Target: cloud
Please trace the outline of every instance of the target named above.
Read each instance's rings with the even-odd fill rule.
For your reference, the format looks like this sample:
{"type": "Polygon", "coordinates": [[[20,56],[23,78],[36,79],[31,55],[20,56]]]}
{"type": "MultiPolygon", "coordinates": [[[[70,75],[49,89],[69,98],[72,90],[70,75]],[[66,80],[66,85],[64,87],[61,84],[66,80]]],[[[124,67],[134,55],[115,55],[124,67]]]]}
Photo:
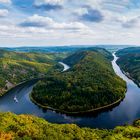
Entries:
{"type": "Polygon", "coordinates": [[[66,23],[64,22],[60,23],[55,21],[51,18],[49,17],[45,17],[37,15],[34,15],[28,18],[28,19],[21,23],[20,24],[21,27],[27,27],[25,28],[29,27],[27,28],[31,27],[40,28],[44,28],[48,30],[77,30],[88,29],[88,27],[82,23],[78,22],[74,22],[66,23]]]}
{"type": "Polygon", "coordinates": [[[132,15],[130,16],[129,14],[127,15],[123,16],[125,15],[121,16],[115,16],[117,17],[111,20],[115,22],[113,23],[118,23],[116,24],[121,25],[121,27],[128,29],[139,28],[140,26],[140,17],[138,13],[138,15],[134,14],[136,15],[132,15]]]}
{"type": "Polygon", "coordinates": [[[63,0],[36,0],[35,3],[37,5],[47,4],[54,5],[59,5],[63,3],[65,1],[63,0]]]}
{"type": "Polygon", "coordinates": [[[103,16],[101,12],[98,10],[91,8],[93,7],[87,6],[83,6],[80,10],[79,8],[79,12],[77,12],[78,19],[85,21],[92,22],[101,22],[103,20],[103,16]]]}
{"type": "Polygon", "coordinates": [[[6,17],[8,14],[10,12],[6,9],[0,9],[0,17],[6,17]]]}
{"type": "Polygon", "coordinates": [[[9,4],[11,4],[11,0],[0,0],[0,3],[9,4]]]}
{"type": "Polygon", "coordinates": [[[82,16],[83,14],[87,14],[88,12],[89,11],[85,8],[79,8],[75,10],[74,13],[79,14],[77,15],[82,16]]]}
{"type": "Polygon", "coordinates": [[[63,8],[62,3],[63,5],[64,0],[36,0],[34,6],[35,4],[35,8],[44,10],[48,11],[53,10],[58,10],[63,8]]]}
{"type": "Polygon", "coordinates": [[[104,44],[108,43],[123,44],[127,43],[134,44],[140,44],[139,35],[140,37],[139,27],[140,29],[140,1],[136,0],[10,0],[0,0],[0,16],[5,18],[0,18],[0,44],[15,44],[15,42],[19,45],[32,45],[37,43],[38,45],[45,44],[43,45],[54,44],[88,44],[104,44]],[[9,15],[7,11],[1,11],[3,9],[9,9],[9,15]]]}
{"type": "Polygon", "coordinates": [[[136,27],[137,23],[137,20],[135,19],[131,19],[133,20],[130,20],[122,24],[123,27],[126,28],[131,28],[136,27]]]}
{"type": "Polygon", "coordinates": [[[25,27],[44,27],[53,23],[53,20],[51,18],[47,17],[45,17],[37,15],[34,15],[30,17],[26,20],[20,24],[20,26],[25,27]]]}
{"type": "Polygon", "coordinates": [[[53,10],[59,10],[63,8],[61,5],[55,5],[47,4],[43,4],[41,5],[35,5],[35,8],[44,10],[48,11],[53,10]]]}
{"type": "Polygon", "coordinates": [[[133,18],[126,21],[123,21],[122,23],[122,27],[127,28],[131,28],[140,27],[140,16],[133,18]]]}

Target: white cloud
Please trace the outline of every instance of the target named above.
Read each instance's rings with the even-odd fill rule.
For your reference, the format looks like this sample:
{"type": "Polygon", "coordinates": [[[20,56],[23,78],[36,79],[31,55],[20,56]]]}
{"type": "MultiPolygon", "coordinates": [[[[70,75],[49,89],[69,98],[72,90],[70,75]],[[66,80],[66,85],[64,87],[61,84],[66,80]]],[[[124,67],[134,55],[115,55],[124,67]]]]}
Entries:
{"type": "Polygon", "coordinates": [[[4,9],[0,9],[0,17],[6,17],[8,14],[9,13],[8,10],[4,9]]]}
{"type": "Polygon", "coordinates": [[[35,5],[40,5],[44,4],[57,5],[62,4],[64,1],[65,0],[36,0],[35,3],[35,5]]]}
{"type": "Polygon", "coordinates": [[[120,22],[124,28],[139,28],[140,26],[140,16],[136,16],[134,17],[122,17],[124,18],[120,19],[120,22]]]}
{"type": "Polygon", "coordinates": [[[79,15],[87,14],[88,12],[87,8],[79,8],[75,10],[74,9],[74,13],[78,14],[79,15]]]}
{"type": "Polygon", "coordinates": [[[0,3],[9,4],[11,3],[11,0],[0,0],[0,3]]]}
{"type": "Polygon", "coordinates": [[[42,28],[46,28],[48,30],[83,30],[88,29],[88,27],[82,23],[78,22],[68,22],[70,23],[60,22],[62,23],[54,21],[52,18],[48,17],[41,16],[37,15],[34,15],[30,17],[26,20],[20,24],[23,27],[31,27],[42,28]]]}

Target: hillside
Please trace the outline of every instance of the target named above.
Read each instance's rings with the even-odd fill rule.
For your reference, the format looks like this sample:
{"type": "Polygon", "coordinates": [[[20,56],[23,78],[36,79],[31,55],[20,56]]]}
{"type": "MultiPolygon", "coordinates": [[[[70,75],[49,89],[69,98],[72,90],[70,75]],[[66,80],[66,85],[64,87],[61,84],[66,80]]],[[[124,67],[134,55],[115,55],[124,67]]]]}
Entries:
{"type": "Polygon", "coordinates": [[[121,56],[129,54],[131,54],[131,55],[136,53],[140,53],[140,47],[131,47],[127,48],[121,49],[117,51],[117,55],[121,56]]]}
{"type": "Polygon", "coordinates": [[[63,54],[62,53],[62,58],[60,54],[56,54],[34,53],[22,53],[12,52],[1,50],[0,53],[0,72],[1,70],[0,77],[0,94],[2,94],[6,92],[7,90],[11,88],[17,84],[26,80],[32,79],[35,78],[44,77],[47,73],[50,68],[56,63],[55,61],[60,59],[63,58],[63,54]]]}
{"type": "Polygon", "coordinates": [[[28,115],[20,115],[18,116],[14,114],[10,113],[0,113],[0,139],[3,140],[10,140],[14,139],[19,140],[55,140],[53,139],[60,140],[127,140],[136,139],[140,138],[140,121],[138,120],[133,123],[133,125],[127,126],[119,126],[115,128],[112,130],[104,130],[85,128],[81,128],[76,125],[72,124],[65,124],[61,125],[57,124],[52,124],[40,118],[35,117],[28,115]]]}
{"type": "MultiPolygon", "coordinates": [[[[68,57],[67,57],[62,61],[65,63],[71,66],[72,66],[77,63],[85,57],[86,53],[86,50],[85,53],[82,51],[84,50],[80,51],[77,51],[68,57]]],[[[105,49],[101,48],[91,48],[93,49],[89,51],[93,51],[101,54],[105,57],[110,60],[113,60],[113,58],[112,54],[105,49]]]]}
{"type": "Polygon", "coordinates": [[[68,57],[69,58],[64,59],[64,62],[69,62],[67,63],[71,65],[71,67],[68,71],[63,73],[59,72],[53,72],[46,80],[40,81],[37,85],[33,90],[32,95],[32,100],[44,106],[53,108],[57,109],[62,112],[68,113],[84,111],[95,109],[112,103],[117,101],[117,100],[121,99],[125,96],[124,94],[126,89],[126,85],[124,81],[117,76],[114,72],[111,63],[111,53],[105,53],[107,52],[102,50],[102,52],[95,50],[97,51],[83,51],[77,52],[68,57]]]}
{"type": "Polygon", "coordinates": [[[137,84],[138,85],[140,86],[140,47],[136,47],[138,48],[128,48],[118,51],[117,54],[120,58],[119,58],[117,62],[122,69],[127,75],[129,77],[133,79],[131,80],[134,80],[137,84]]]}
{"type": "Polygon", "coordinates": [[[1,51],[0,49],[0,58],[10,59],[15,60],[24,60],[36,62],[47,63],[45,62],[50,63],[51,63],[58,60],[66,57],[68,55],[64,53],[49,53],[51,52],[47,53],[45,53],[41,52],[43,53],[33,52],[29,52],[31,53],[25,52],[27,53],[23,52],[18,52],[10,51],[6,51],[2,49],[1,51]]]}

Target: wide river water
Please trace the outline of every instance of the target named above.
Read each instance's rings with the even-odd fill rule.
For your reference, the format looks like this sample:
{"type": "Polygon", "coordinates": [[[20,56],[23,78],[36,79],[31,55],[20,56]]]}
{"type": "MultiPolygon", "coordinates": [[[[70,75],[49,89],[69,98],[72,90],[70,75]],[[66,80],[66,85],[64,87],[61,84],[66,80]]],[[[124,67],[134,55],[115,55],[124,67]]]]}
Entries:
{"type": "Polygon", "coordinates": [[[125,99],[119,104],[115,107],[110,109],[103,112],[94,113],[86,114],[83,116],[68,116],[64,114],[58,113],[54,111],[43,109],[39,107],[30,101],[29,94],[31,93],[32,89],[36,82],[37,81],[31,81],[20,85],[16,87],[10,91],[5,95],[2,97],[0,97],[0,111],[3,112],[11,111],[17,114],[31,114],[45,119],[50,122],[63,124],[61,123],[74,123],[78,125],[83,127],[100,128],[112,128],[118,125],[123,125],[128,123],[132,123],[135,119],[140,118],[140,88],[131,80],[124,75],[116,63],[117,58],[114,53],[114,59],[112,62],[113,67],[117,75],[118,75],[122,78],[127,82],[127,91],[125,99]],[[18,100],[17,104],[14,100],[15,95],[18,100]]]}

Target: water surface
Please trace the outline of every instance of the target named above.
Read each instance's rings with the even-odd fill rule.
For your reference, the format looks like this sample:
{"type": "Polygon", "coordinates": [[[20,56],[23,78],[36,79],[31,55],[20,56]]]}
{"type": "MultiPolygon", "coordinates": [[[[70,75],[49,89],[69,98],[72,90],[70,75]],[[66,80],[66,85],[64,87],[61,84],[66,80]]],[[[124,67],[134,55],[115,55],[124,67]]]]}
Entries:
{"type": "Polygon", "coordinates": [[[63,72],[67,71],[70,67],[66,64],[62,62],[59,62],[59,64],[61,64],[64,68],[62,72],[63,72]]]}

